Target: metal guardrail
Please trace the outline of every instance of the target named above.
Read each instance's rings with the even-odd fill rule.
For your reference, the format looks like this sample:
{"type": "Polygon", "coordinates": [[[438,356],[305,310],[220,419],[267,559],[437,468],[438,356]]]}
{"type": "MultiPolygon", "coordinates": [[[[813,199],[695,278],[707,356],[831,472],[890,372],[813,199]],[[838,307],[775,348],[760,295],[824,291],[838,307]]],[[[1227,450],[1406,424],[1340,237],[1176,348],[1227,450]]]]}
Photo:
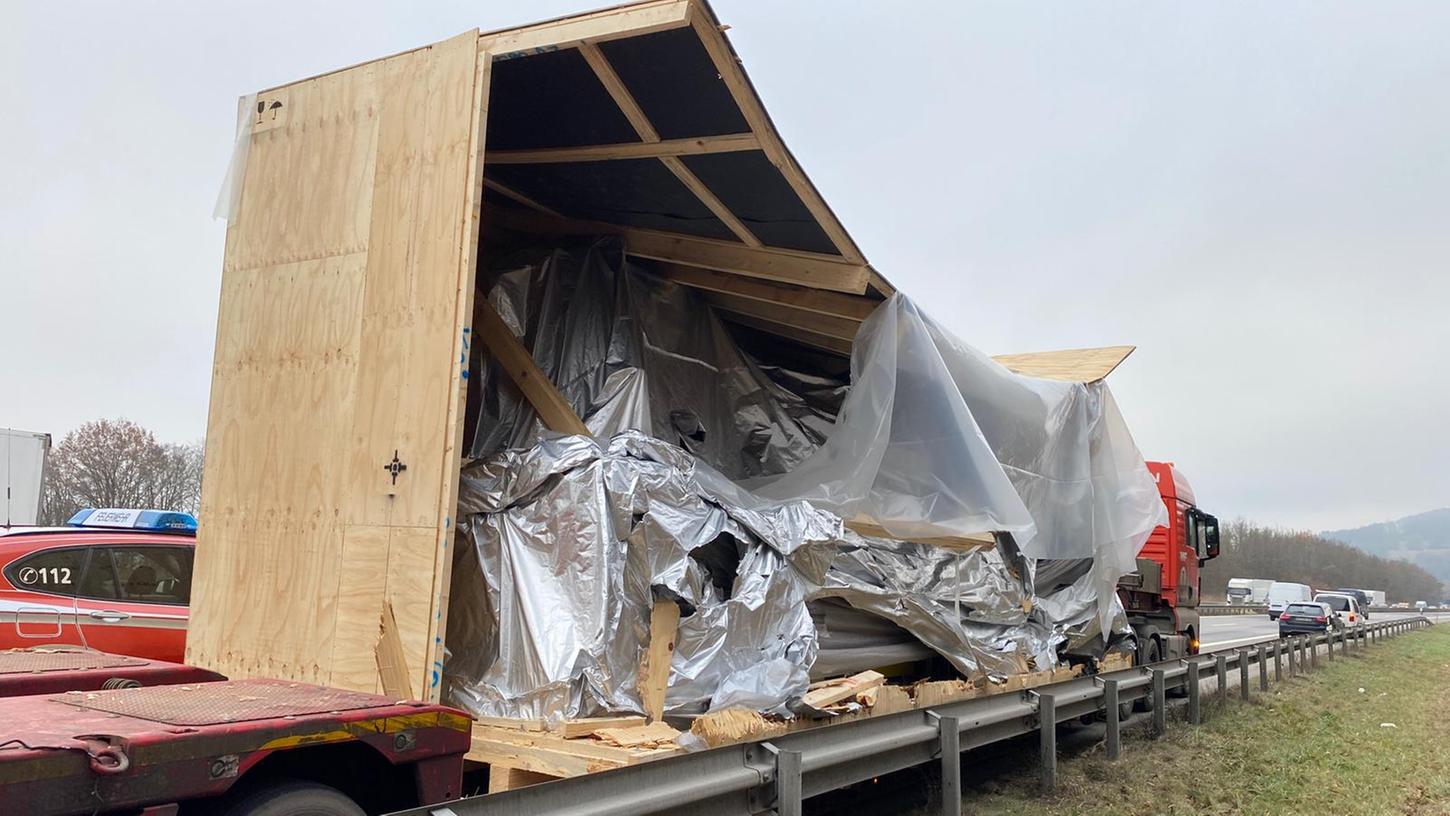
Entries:
{"type": "Polygon", "coordinates": [[[1202,682],[1214,677],[1219,700],[1227,700],[1229,669],[1238,671],[1241,698],[1250,699],[1250,669],[1256,666],[1259,692],[1268,690],[1270,663],[1276,681],[1317,667],[1319,661],[1359,652],[1382,639],[1430,625],[1429,619],[1417,616],[1316,635],[1267,640],[1189,657],[1069,680],[1016,693],[1005,693],[787,734],[764,742],[739,744],[558,781],[401,812],[399,816],[629,816],[685,812],[695,816],[749,816],[773,812],[782,816],[800,816],[803,799],[931,761],[941,767],[941,812],[947,816],[961,816],[960,752],[1033,733],[1040,734],[1042,788],[1050,791],[1056,782],[1056,725],[1100,712],[1106,716],[1105,748],[1108,759],[1117,759],[1121,750],[1120,704],[1151,697],[1151,730],[1156,737],[1166,730],[1167,691],[1186,689],[1188,721],[1201,722],[1202,682]]]}
{"type": "Polygon", "coordinates": [[[1266,615],[1268,611],[1267,605],[1257,604],[1199,603],[1196,608],[1200,616],[1235,615],[1266,615]]]}

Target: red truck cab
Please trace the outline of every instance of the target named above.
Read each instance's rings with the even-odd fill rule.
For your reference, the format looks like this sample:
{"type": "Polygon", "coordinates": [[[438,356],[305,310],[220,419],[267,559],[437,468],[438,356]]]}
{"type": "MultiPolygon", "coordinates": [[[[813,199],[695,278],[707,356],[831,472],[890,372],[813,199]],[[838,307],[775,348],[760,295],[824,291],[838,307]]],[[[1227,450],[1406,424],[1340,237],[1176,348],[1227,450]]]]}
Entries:
{"type": "Polygon", "coordinates": [[[1156,482],[1168,515],[1168,524],[1154,529],[1138,556],[1136,572],[1122,578],[1119,583],[1119,595],[1138,640],[1138,661],[1144,663],[1198,653],[1199,617],[1196,610],[1200,595],[1200,568],[1208,560],[1217,556],[1219,551],[1218,520],[1198,509],[1192,487],[1183,473],[1172,462],[1146,462],[1156,482]]]}

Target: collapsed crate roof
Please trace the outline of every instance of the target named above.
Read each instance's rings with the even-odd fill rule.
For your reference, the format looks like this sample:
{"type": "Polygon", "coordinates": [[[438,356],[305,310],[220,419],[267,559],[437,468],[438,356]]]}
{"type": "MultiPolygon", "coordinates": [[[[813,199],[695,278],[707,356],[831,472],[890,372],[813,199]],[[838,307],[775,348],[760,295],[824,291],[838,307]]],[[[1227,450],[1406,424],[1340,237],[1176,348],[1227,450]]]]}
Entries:
{"type": "Polygon", "coordinates": [[[376,651],[383,619],[413,693],[436,700],[443,650],[468,348],[477,329],[474,296],[480,225],[501,223],[536,230],[622,234],[631,254],[650,258],[665,275],[705,293],[736,322],[844,355],[855,327],[891,288],[871,268],[779,139],[708,6],[697,0],[655,0],[498,32],[470,32],[440,43],[260,92],[245,100],[234,157],[207,439],[207,457],[188,660],[235,677],[265,675],[370,690],[381,688],[376,651]]]}
{"type": "Polygon", "coordinates": [[[623,235],[629,254],[661,261],[665,276],[702,291],[728,320],[840,354],[847,353],[857,325],[891,288],[864,257],[781,141],[708,5],[677,0],[611,10],[482,37],[483,47],[494,53],[485,174],[487,215],[497,223],[534,230],[623,235]]]}

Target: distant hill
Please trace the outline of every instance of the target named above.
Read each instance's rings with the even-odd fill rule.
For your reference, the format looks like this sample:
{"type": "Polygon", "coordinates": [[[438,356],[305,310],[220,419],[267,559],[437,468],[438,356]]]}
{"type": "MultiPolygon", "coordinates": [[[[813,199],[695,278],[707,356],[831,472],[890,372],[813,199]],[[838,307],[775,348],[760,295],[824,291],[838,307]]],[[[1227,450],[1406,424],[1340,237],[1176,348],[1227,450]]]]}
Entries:
{"type": "Polygon", "coordinates": [[[1370,553],[1384,557],[1405,560],[1417,564],[1443,581],[1450,582],[1450,508],[1441,508],[1395,520],[1373,524],[1357,528],[1323,532],[1322,537],[1344,542],[1370,553]]]}

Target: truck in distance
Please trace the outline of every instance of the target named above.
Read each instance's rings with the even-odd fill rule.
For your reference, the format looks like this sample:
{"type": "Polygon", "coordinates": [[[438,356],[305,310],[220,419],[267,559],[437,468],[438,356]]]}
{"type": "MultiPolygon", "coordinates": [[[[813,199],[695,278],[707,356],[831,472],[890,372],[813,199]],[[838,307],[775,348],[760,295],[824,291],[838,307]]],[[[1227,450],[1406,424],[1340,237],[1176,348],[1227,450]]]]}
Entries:
{"type": "Polygon", "coordinates": [[[1269,589],[1275,581],[1267,579],[1232,578],[1227,582],[1226,595],[1227,602],[1233,604],[1254,605],[1266,603],[1269,589]]]}
{"type": "Polygon", "coordinates": [[[1307,584],[1291,582],[1275,581],[1269,591],[1267,601],[1269,619],[1276,622],[1288,604],[1311,601],[1313,592],[1307,584]]]}

